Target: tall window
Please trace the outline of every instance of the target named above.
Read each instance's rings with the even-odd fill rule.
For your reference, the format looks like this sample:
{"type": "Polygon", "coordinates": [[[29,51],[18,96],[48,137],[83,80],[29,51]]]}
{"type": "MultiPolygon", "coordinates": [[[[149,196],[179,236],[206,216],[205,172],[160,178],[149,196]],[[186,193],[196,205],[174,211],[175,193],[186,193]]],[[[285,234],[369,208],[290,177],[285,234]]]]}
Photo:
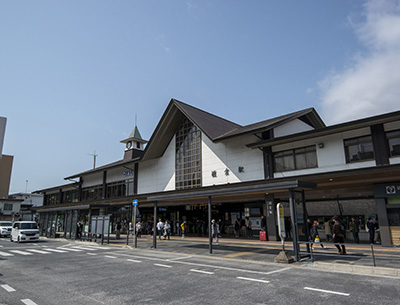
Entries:
{"type": "Polygon", "coordinates": [[[344,140],[345,151],[346,157],[346,162],[348,163],[357,162],[361,161],[374,159],[374,154],[372,140],[372,136],[366,136],[350,139],[344,140]]]}
{"type": "Polygon", "coordinates": [[[176,153],[175,178],[176,182],[175,186],[177,190],[198,187],[202,186],[201,175],[201,133],[195,125],[186,118],[184,118],[178,128],[176,135],[176,153]]]}
{"type": "Polygon", "coordinates": [[[107,184],[107,198],[121,197],[125,196],[132,195],[134,194],[133,181],[133,179],[126,179],[128,180],[124,180],[107,184]]]}
{"type": "Polygon", "coordinates": [[[315,145],[311,146],[289,150],[278,152],[274,154],[274,160],[275,166],[274,168],[275,172],[280,172],[294,170],[305,169],[310,168],[314,168],[318,166],[317,161],[316,150],[315,145]]]}
{"type": "Polygon", "coordinates": [[[391,157],[398,156],[400,156],[400,130],[396,130],[398,131],[387,132],[386,135],[388,143],[390,154],[391,157]]]}

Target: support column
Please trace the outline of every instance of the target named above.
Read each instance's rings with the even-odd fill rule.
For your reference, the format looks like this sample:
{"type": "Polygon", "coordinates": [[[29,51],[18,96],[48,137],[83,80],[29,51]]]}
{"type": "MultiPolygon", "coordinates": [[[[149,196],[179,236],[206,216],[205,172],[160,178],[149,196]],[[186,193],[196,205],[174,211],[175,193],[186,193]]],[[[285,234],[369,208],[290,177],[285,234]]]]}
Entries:
{"type": "Polygon", "coordinates": [[[296,204],[295,199],[295,193],[291,188],[289,191],[289,200],[290,210],[292,222],[292,228],[293,246],[295,261],[299,261],[300,259],[300,251],[298,241],[298,230],[297,215],[295,205],[296,204]]]}
{"type": "Polygon", "coordinates": [[[155,201],[154,204],[154,213],[153,230],[153,248],[156,249],[157,243],[156,239],[157,231],[157,201],[155,201]]]}
{"type": "Polygon", "coordinates": [[[277,227],[276,214],[276,206],[274,202],[274,198],[273,195],[265,195],[265,202],[267,210],[266,218],[267,224],[267,228],[268,240],[271,241],[275,241],[279,240],[278,237],[277,227]]]}
{"type": "Polygon", "coordinates": [[[211,211],[211,196],[209,196],[208,199],[208,219],[209,237],[209,253],[212,254],[212,238],[211,221],[212,214],[211,211]]]}
{"type": "Polygon", "coordinates": [[[392,246],[391,234],[390,231],[388,219],[387,214],[386,202],[386,198],[375,198],[378,220],[380,232],[381,240],[381,245],[384,246],[392,246]]]}

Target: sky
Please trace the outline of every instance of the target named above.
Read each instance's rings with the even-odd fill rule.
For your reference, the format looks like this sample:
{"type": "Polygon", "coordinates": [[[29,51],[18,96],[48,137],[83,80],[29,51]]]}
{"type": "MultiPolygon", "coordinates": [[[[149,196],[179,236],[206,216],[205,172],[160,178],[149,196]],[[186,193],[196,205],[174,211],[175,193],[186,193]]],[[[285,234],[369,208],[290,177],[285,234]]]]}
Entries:
{"type": "Polygon", "coordinates": [[[10,193],[31,192],[68,183],[64,178],[93,168],[93,154],[97,154],[96,167],[122,159],[125,145],[119,142],[128,137],[136,123],[143,138],[150,138],[170,100],[174,98],[239,124],[246,125],[314,106],[327,125],[335,124],[389,112],[400,110],[400,0],[365,1],[357,0],[314,1],[232,0],[185,0],[120,0],[52,1],[39,0],[35,1],[0,1],[0,116],[8,118],[2,154],[14,155],[10,193]]]}

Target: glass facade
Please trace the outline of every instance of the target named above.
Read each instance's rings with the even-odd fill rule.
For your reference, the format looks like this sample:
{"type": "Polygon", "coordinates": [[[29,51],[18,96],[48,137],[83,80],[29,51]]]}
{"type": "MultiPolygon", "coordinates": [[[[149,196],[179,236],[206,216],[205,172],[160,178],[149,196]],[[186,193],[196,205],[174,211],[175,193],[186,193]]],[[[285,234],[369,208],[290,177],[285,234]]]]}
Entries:
{"type": "Polygon", "coordinates": [[[278,152],[274,154],[274,166],[275,172],[280,172],[294,170],[305,169],[310,168],[314,168],[318,167],[315,145],[311,146],[289,150],[278,152]]]}
{"type": "Polygon", "coordinates": [[[186,118],[184,118],[181,123],[176,133],[175,180],[175,186],[177,190],[198,187],[202,187],[201,170],[201,133],[195,125],[186,118]]]}
{"type": "Polygon", "coordinates": [[[368,160],[374,160],[374,153],[372,141],[372,136],[365,136],[351,139],[344,140],[345,151],[346,157],[346,163],[358,162],[368,160]]]}

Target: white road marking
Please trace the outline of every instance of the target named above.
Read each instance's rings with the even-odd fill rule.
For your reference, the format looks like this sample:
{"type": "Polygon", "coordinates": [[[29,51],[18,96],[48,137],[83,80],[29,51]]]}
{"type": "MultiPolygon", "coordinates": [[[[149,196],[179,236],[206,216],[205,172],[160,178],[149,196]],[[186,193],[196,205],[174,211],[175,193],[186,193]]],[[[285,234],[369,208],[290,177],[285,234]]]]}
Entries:
{"type": "Polygon", "coordinates": [[[73,246],[75,247],[71,247],[74,249],[87,250],[97,250],[96,248],[92,247],[77,246],[73,246]]]}
{"type": "Polygon", "coordinates": [[[54,249],[48,248],[45,250],[48,251],[59,253],[65,253],[68,251],[58,249],[54,249]]]}
{"type": "Polygon", "coordinates": [[[21,303],[22,302],[27,305],[36,305],[38,304],[29,299],[21,299],[21,303]]]}
{"type": "Polygon", "coordinates": [[[201,270],[191,269],[188,271],[194,272],[206,274],[210,274],[211,275],[215,273],[213,272],[203,271],[201,270]]]}
{"type": "Polygon", "coordinates": [[[265,283],[270,283],[270,281],[257,279],[252,278],[238,277],[236,278],[238,279],[250,281],[260,282],[265,283]]]}
{"type": "Polygon", "coordinates": [[[268,275],[275,273],[281,272],[291,269],[291,267],[287,267],[287,268],[280,269],[268,272],[264,273],[268,275]]]}
{"type": "Polygon", "coordinates": [[[179,257],[165,260],[168,261],[173,261],[185,259],[193,257],[191,256],[187,256],[183,257],[179,257]]]}
{"type": "Polygon", "coordinates": [[[98,254],[92,253],[87,253],[87,255],[97,256],[96,255],[98,254]]]}
{"type": "Polygon", "coordinates": [[[28,251],[41,254],[51,254],[51,253],[46,251],[35,249],[26,249],[26,251],[28,251]]]}
{"type": "Polygon", "coordinates": [[[137,263],[141,263],[142,262],[138,260],[128,259],[126,260],[128,261],[137,263]]]}
{"type": "Polygon", "coordinates": [[[8,292],[12,292],[17,291],[15,289],[10,286],[5,284],[6,285],[2,285],[0,286],[8,292]]]}
{"type": "Polygon", "coordinates": [[[168,268],[172,268],[173,267],[169,265],[157,264],[153,264],[156,266],[168,268]]]}
{"type": "Polygon", "coordinates": [[[60,247],[56,248],[58,249],[65,250],[67,251],[78,252],[80,252],[84,250],[70,248],[60,247]]]}
{"type": "Polygon", "coordinates": [[[335,294],[340,295],[347,296],[351,295],[349,293],[345,293],[334,291],[320,289],[308,287],[304,287],[304,289],[309,290],[320,292],[327,293],[335,294]]]}
{"type": "Polygon", "coordinates": [[[10,250],[10,252],[23,255],[34,255],[31,253],[19,250],[10,250]]]}
{"type": "Polygon", "coordinates": [[[106,255],[103,257],[114,259],[116,259],[118,257],[106,255]]]}
{"type": "Polygon", "coordinates": [[[14,254],[12,254],[5,252],[1,252],[0,250],[0,255],[2,256],[6,256],[4,257],[9,256],[14,256],[14,254]]]}

